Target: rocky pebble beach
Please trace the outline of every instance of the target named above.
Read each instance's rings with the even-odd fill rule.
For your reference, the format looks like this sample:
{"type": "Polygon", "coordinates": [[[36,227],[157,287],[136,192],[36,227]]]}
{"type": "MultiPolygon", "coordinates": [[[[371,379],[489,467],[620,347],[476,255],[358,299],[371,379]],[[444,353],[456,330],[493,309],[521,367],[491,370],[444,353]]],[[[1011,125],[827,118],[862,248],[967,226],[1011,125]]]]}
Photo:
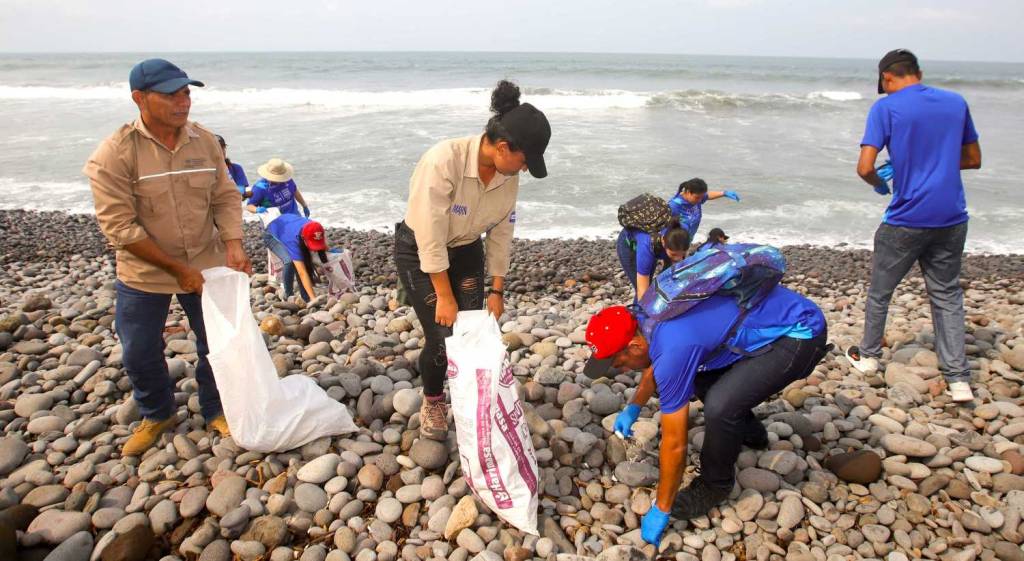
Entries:
{"type": "MultiPolygon", "coordinates": [[[[112,327],[115,301],[113,259],[91,216],[6,210],[0,213],[0,528],[0,560],[70,561],[186,560],[419,561],[523,561],[753,560],[828,561],[850,559],[1023,560],[1024,502],[1024,256],[967,256],[964,267],[967,347],[977,400],[959,407],[943,391],[922,277],[914,273],[894,296],[881,371],[868,377],[852,369],[838,350],[859,341],[871,256],[865,251],[787,246],[787,285],[816,301],[825,312],[835,349],[806,380],[796,382],[755,410],[770,434],[768,450],[743,449],[731,500],[699,519],[672,522],[659,547],[643,543],[638,523],[650,506],[657,477],[658,414],[652,399],[627,442],[611,435],[612,420],[635,390],[639,375],[627,372],[596,381],[583,376],[585,323],[597,309],[631,299],[631,289],[620,272],[611,241],[566,240],[516,241],[502,325],[541,471],[539,537],[509,527],[474,498],[461,474],[454,430],[447,443],[418,439],[420,388],[413,366],[423,338],[413,310],[397,302],[389,233],[328,229],[331,244],[353,250],[360,291],[302,305],[257,273],[251,285],[252,305],[279,375],[307,375],[352,411],[359,433],[313,441],[293,451],[266,454],[247,451],[207,430],[199,411],[194,377],[196,349],[181,308],[173,304],[165,329],[167,365],[175,382],[178,425],[141,458],[121,457],[120,448],[140,419],[112,327]]],[[[687,483],[694,475],[704,430],[698,401],[692,405],[687,483]]],[[[256,225],[247,224],[247,247],[260,270],[265,257],[256,225]]]]}

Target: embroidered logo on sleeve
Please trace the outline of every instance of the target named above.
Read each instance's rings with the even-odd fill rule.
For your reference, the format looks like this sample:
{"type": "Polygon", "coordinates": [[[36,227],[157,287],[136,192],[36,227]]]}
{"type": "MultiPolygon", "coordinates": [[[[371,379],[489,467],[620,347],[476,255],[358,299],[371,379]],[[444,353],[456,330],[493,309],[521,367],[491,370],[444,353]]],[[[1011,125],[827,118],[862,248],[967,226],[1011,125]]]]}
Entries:
{"type": "Polygon", "coordinates": [[[513,224],[517,223],[516,222],[516,211],[514,210],[510,213],[509,218],[509,222],[513,224]]]}
{"type": "Polygon", "coordinates": [[[462,216],[468,215],[468,207],[464,205],[458,204],[453,204],[451,208],[451,214],[462,216]]]}

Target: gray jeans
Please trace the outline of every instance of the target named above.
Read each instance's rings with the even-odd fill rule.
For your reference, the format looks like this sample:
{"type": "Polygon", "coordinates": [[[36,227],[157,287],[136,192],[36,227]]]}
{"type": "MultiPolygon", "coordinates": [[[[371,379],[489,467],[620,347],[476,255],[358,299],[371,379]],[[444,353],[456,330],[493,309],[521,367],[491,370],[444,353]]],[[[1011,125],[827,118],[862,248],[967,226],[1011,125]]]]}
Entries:
{"type": "Polygon", "coordinates": [[[867,301],[864,333],[860,349],[863,356],[878,358],[883,353],[881,348],[889,306],[894,290],[916,261],[920,265],[930,303],[935,336],[935,347],[941,371],[948,382],[970,382],[970,373],[965,353],[965,316],[960,278],[961,262],[967,231],[967,222],[958,225],[936,229],[900,227],[881,224],[875,233],[871,279],[867,301]]]}

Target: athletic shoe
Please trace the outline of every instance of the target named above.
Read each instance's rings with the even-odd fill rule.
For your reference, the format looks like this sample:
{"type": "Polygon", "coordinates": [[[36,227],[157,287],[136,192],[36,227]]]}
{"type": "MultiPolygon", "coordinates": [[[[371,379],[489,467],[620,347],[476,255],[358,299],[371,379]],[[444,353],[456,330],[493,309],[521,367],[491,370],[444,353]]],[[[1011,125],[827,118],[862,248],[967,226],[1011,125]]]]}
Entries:
{"type": "Polygon", "coordinates": [[[948,389],[947,394],[951,396],[953,401],[959,403],[974,401],[974,395],[968,382],[953,382],[948,384],[948,389]]]}
{"type": "Polygon", "coordinates": [[[447,415],[448,411],[447,405],[443,397],[436,399],[432,399],[424,397],[419,414],[420,428],[420,435],[431,440],[444,441],[447,439],[448,431],[447,415]]]}
{"type": "Polygon", "coordinates": [[[693,480],[689,486],[678,493],[673,503],[671,514],[679,519],[688,520],[706,515],[715,507],[724,502],[732,490],[709,486],[700,475],[693,480]]]}
{"type": "Polygon", "coordinates": [[[139,456],[155,444],[166,430],[174,425],[175,419],[173,416],[163,420],[143,419],[133,432],[133,435],[127,440],[122,449],[122,456],[139,456]]]}
{"type": "Polygon", "coordinates": [[[855,369],[864,374],[873,374],[877,372],[879,364],[876,358],[862,356],[858,346],[852,346],[846,350],[845,355],[847,359],[855,369]]]}

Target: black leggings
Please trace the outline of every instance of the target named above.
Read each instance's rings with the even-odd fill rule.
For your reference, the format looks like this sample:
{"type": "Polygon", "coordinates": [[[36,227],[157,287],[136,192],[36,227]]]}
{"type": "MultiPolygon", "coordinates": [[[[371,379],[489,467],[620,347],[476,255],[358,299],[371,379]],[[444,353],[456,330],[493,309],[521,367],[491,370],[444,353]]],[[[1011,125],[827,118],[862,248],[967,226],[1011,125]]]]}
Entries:
{"type": "Polygon", "coordinates": [[[743,359],[725,368],[696,374],[695,393],[704,404],[705,435],[700,457],[701,476],[712,486],[731,489],[734,479],[734,466],[741,449],[743,437],[756,429],[763,430],[751,409],[796,380],[808,377],[826,353],[827,332],[806,340],[783,337],[772,343],[771,350],[759,356],[743,359]]]}
{"type": "MultiPolygon", "coordinates": [[[[438,396],[443,394],[443,387],[447,366],[447,358],[444,339],[452,334],[452,328],[439,325],[435,322],[437,296],[429,275],[422,271],[414,233],[404,222],[396,224],[394,259],[399,278],[418,317],[424,333],[425,344],[419,358],[418,370],[422,380],[425,396],[438,396]]],[[[478,239],[470,244],[447,249],[449,264],[447,272],[459,310],[476,310],[482,308],[484,280],[484,254],[482,241],[478,239]]]]}

